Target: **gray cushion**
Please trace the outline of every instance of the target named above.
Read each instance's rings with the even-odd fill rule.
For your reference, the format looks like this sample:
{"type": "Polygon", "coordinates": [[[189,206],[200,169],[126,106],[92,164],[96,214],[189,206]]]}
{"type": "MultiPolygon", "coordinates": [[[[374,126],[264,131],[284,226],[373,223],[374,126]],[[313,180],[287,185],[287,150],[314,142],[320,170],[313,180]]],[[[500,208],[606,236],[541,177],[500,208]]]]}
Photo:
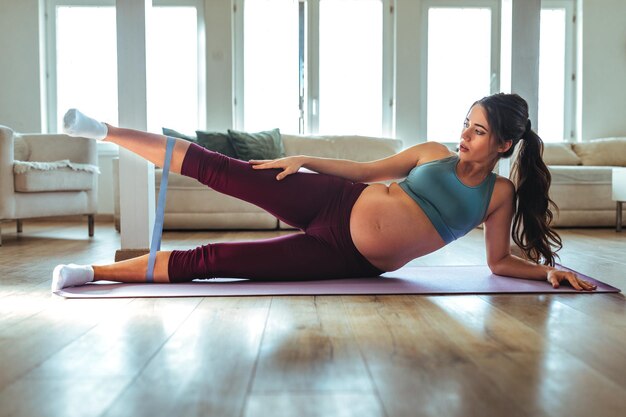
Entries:
{"type": "Polygon", "coordinates": [[[286,156],[279,129],[272,130],[253,133],[242,132],[233,130],[228,130],[230,141],[235,149],[239,159],[246,161],[252,159],[273,159],[286,156]]]}
{"type": "Polygon", "coordinates": [[[241,159],[238,154],[235,147],[231,143],[229,135],[225,133],[204,131],[196,130],[198,145],[210,150],[214,151],[233,158],[237,158],[241,159]]]}
{"type": "Polygon", "coordinates": [[[197,138],[193,136],[184,134],[177,131],[173,129],[163,127],[162,129],[163,135],[170,137],[177,138],[179,138],[187,140],[191,142],[196,142],[197,138]]]}
{"type": "Polygon", "coordinates": [[[196,137],[182,133],[173,129],[163,127],[162,130],[164,135],[176,138],[180,138],[197,144],[209,150],[217,152],[233,158],[237,158],[237,155],[230,141],[229,135],[224,133],[204,131],[196,130],[196,137]]]}

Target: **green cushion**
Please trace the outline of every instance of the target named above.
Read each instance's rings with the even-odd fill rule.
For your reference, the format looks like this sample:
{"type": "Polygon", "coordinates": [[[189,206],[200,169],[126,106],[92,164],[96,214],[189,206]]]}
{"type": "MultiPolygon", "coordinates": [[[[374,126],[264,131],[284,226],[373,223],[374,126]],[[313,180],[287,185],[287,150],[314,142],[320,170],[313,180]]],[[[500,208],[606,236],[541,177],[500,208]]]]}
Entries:
{"type": "Polygon", "coordinates": [[[197,144],[205,148],[233,158],[244,159],[240,157],[231,143],[228,134],[216,132],[200,131],[196,131],[197,137],[197,144]]]}
{"type": "Polygon", "coordinates": [[[252,159],[275,159],[285,156],[284,148],[279,129],[272,130],[253,133],[242,132],[233,130],[228,130],[231,144],[235,149],[239,159],[246,161],[252,159]]]}
{"type": "Polygon", "coordinates": [[[175,130],[163,127],[162,129],[163,135],[170,137],[179,138],[181,138],[192,142],[196,142],[197,138],[192,136],[181,133],[175,130]]]}

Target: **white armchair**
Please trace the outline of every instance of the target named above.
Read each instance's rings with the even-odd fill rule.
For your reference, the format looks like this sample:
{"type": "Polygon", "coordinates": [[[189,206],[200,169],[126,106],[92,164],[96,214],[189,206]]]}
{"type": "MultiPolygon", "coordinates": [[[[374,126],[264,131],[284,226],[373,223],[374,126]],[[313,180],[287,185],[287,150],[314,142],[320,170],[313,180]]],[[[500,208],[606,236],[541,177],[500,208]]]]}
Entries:
{"type": "MultiPolygon", "coordinates": [[[[0,125],[0,227],[2,221],[13,220],[17,221],[17,232],[22,233],[22,220],[30,218],[72,215],[87,215],[89,237],[94,235],[94,215],[97,210],[97,176],[99,172],[97,158],[97,145],[95,141],[82,138],[73,138],[60,134],[18,134],[8,127],[0,125]]],[[[2,244],[0,228],[0,246],[2,244]]]]}

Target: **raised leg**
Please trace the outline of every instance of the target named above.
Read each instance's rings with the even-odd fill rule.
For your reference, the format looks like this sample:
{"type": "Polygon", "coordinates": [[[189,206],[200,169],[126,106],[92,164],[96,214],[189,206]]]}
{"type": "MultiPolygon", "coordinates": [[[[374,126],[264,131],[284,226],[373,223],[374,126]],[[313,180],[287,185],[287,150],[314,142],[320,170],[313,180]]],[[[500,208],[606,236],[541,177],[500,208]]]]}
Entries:
{"type": "Polygon", "coordinates": [[[333,201],[349,190],[352,184],[341,178],[322,174],[304,173],[296,173],[280,181],[276,180],[276,170],[256,170],[247,162],[230,158],[221,154],[209,151],[193,144],[188,149],[182,174],[193,178],[219,192],[251,203],[265,210],[289,225],[305,230],[312,220],[333,201]]]}
{"type": "MultiPolygon", "coordinates": [[[[78,136],[115,143],[135,153],[158,166],[162,166],[165,158],[167,138],[162,135],[155,134],[129,129],[115,127],[98,121],[81,113],[75,109],[71,109],[64,115],[63,125],[63,129],[65,133],[71,136],[78,136]]],[[[181,173],[180,171],[185,154],[190,142],[177,138],[170,167],[171,172],[181,173]]]]}
{"type": "MultiPolygon", "coordinates": [[[[114,143],[135,153],[158,166],[162,166],[165,158],[167,136],[123,128],[119,128],[108,125],[108,135],[102,140],[114,143]]],[[[188,141],[181,139],[175,139],[175,143],[170,166],[170,171],[180,174],[183,161],[190,144],[188,141]]]]}

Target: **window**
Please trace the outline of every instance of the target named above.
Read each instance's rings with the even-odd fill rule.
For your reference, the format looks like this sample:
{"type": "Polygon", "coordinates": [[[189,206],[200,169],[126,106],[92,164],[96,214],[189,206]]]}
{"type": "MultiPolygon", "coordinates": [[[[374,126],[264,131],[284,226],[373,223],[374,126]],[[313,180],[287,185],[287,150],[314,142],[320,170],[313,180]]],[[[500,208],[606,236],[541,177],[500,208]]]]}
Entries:
{"type": "Polygon", "coordinates": [[[422,134],[429,140],[444,142],[457,142],[460,136],[463,121],[472,103],[482,97],[498,91],[499,56],[500,36],[499,6],[497,2],[464,1],[462,7],[455,7],[453,3],[442,1],[425,2],[426,54],[426,79],[423,84],[425,92],[424,106],[426,130],[422,126],[422,134]]]}
{"type": "Polygon", "coordinates": [[[278,127],[286,133],[298,133],[300,116],[299,103],[299,44],[298,40],[299,24],[299,5],[297,1],[289,0],[246,0],[244,11],[244,48],[243,52],[244,90],[243,104],[244,110],[244,129],[251,131],[267,130],[278,127]]]}
{"type": "Polygon", "coordinates": [[[56,111],[49,118],[52,124],[50,131],[60,131],[62,124],[62,118],[66,110],[73,107],[79,108],[86,113],[96,115],[103,120],[116,124],[118,119],[117,106],[117,60],[115,8],[110,6],[101,7],[65,6],[61,5],[56,8],[56,25],[56,45],[48,50],[57,52],[51,58],[56,57],[56,65],[52,67],[50,72],[57,77],[49,80],[52,85],[56,82],[55,94],[49,94],[52,101],[48,106],[56,111]]]}
{"type": "Polygon", "coordinates": [[[147,126],[149,131],[161,133],[161,127],[172,127],[188,131],[196,130],[199,126],[199,106],[198,35],[197,12],[196,7],[168,7],[153,7],[149,13],[147,51],[147,126]]]}
{"type": "Polygon", "coordinates": [[[574,138],[573,125],[574,103],[573,94],[574,85],[573,72],[573,3],[569,1],[542,2],[540,34],[539,85],[538,120],[538,133],[544,141],[549,142],[568,140],[574,138]]]}
{"type": "Polygon", "coordinates": [[[390,87],[392,54],[391,29],[392,20],[383,11],[388,10],[389,0],[247,0],[235,3],[237,9],[243,7],[244,11],[235,16],[236,22],[236,126],[246,130],[258,130],[279,127],[284,133],[307,133],[379,135],[390,132],[392,88],[390,87]]]}
{"type": "MultiPolygon", "coordinates": [[[[63,115],[68,108],[76,107],[105,121],[116,124],[118,119],[117,50],[115,9],[113,0],[92,1],[78,0],[49,0],[48,5],[48,109],[49,131],[60,131],[63,115]]],[[[155,0],[156,6],[149,11],[147,26],[149,33],[147,40],[147,80],[148,130],[158,132],[165,126],[186,130],[198,129],[200,104],[199,87],[199,15],[200,2],[196,5],[196,0],[155,0]]]]}
{"type": "Polygon", "coordinates": [[[367,134],[378,137],[382,132],[382,109],[383,31],[382,2],[378,0],[320,0],[319,37],[319,132],[330,134],[367,134]]]}

